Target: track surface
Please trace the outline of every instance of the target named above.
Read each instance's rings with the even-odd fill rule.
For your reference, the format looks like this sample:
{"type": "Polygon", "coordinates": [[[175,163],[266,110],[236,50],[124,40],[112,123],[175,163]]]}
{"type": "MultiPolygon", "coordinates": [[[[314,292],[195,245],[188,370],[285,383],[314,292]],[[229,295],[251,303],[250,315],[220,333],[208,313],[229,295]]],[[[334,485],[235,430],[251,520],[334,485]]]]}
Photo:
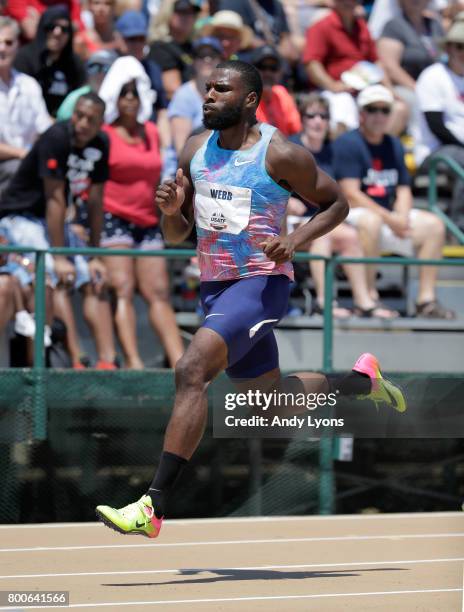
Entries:
{"type": "MultiPolygon", "coordinates": [[[[159,539],[152,541],[139,536],[122,536],[97,523],[12,526],[0,526],[0,590],[70,590],[70,609],[124,612],[159,611],[200,612],[311,612],[379,611],[410,612],[463,612],[464,513],[357,515],[356,516],[191,520],[166,521],[159,539]]],[[[0,607],[0,610],[40,609],[32,607],[0,607]]],[[[41,607],[41,611],[61,608],[41,607]]]]}

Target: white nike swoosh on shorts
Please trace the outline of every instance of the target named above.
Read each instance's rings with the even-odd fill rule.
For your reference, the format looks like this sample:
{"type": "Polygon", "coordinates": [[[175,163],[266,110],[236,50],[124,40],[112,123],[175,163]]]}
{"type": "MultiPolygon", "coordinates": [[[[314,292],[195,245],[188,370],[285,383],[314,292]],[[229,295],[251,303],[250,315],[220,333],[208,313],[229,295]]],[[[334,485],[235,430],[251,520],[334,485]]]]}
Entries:
{"type": "Polygon", "coordinates": [[[264,320],[259,322],[253,326],[249,329],[249,335],[250,339],[254,337],[255,335],[260,329],[264,324],[269,323],[277,322],[279,320],[277,319],[270,319],[268,320],[264,320]]]}
{"type": "Polygon", "coordinates": [[[205,320],[210,317],[217,316],[224,316],[224,314],[222,313],[210,313],[212,314],[208,314],[205,318],[205,320]]]}

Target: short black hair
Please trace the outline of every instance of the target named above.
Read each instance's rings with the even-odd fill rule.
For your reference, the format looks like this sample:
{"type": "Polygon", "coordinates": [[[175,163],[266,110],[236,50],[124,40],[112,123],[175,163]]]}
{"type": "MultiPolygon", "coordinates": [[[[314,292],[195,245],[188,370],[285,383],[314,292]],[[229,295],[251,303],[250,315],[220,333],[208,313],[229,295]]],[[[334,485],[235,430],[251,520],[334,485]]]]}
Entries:
{"type": "Polygon", "coordinates": [[[257,95],[258,105],[261,99],[263,90],[263,85],[260,73],[252,64],[239,60],[228,60],[220,63],[216,66],[216,69],[226,69],[233,70],[239,73],[247,95],[254,91],[257,95]]]}
{"type": "Polygon", "coordinates": [[[103,114],[104,114],[106,106],[106,105],[102,98],[98,96],[95,92],[91,91],[88,92],[83,94],[79,96],[79,97],[76,101],[76,105],[79,101],[84,100],[86,100],[91,102],[96,105],[101,107],[102,113],[103,114]]]}

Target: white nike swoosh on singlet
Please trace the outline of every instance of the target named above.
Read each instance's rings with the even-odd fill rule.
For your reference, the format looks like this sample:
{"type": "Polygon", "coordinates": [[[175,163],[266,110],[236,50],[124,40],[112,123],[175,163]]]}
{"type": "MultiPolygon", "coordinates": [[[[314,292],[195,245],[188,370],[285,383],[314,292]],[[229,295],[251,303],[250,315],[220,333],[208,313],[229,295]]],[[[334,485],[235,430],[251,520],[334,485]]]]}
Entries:
{"type": "Polygon", "coordinates": [[[254,159],[250,160],[245,160],[241,161],[236,159],[234,163],[236,167],[237,166],[240,166],[245,164],[254,163],[255,161],[254,159]]]}
{"type": "Polygon", "coordinates": [[[222,313],[210,313],[212,314],[208,314],[205,318],[205,320],[210,317],[215,316],[224,316],[224,314],[222,313]]]}
{"type": "Polygon", "coordinates": [[[268,320],[264,320],[259,322],[249,329],[249,335],[250,339],[254,337],[254,336],[264,324],[269,323],[277,322],[279,320],[277,319],[270,319],[268,320]]]}

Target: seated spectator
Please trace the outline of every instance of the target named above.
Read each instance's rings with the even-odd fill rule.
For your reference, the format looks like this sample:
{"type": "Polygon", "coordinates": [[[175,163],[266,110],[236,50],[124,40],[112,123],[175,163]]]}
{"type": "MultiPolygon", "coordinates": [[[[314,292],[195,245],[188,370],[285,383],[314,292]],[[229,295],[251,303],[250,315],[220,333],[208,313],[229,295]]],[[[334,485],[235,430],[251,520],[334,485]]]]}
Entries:
{"type": "Polygon", "coordinates": [[[301,130],[301,119],[296,105],[292,97],[285,87],[279,84],[279,78],[282,72],[282,64],[281,59],[275,48],[266,45],[255,50],[251,57],[251,63],[259,70],[263,84],[263,94],[256,113],[257,120],[268,123],[276,127],[286,136],[297,133],[301,130]]]}
{"type": "Polygon", "coordinates": [[[19,27],[15,21],[8,17],[0,17],[0,199],[2,193],[19,166],[21,160],[32,146],[39,134],[45,131],[51,124],[51,119],[47,111],[40,87],[34,79],[27,75],[16,71],[12,67],[18,48],[19,27]]]}
{"type": "MultiPolygon", "coordinates": [[[[464,167],[464,12],[461,12],[445,36],[444,43],[448,59],[446,64],[438,62],[427,68],[421,74],[417,83],[416,92],[421,112],[422,111],[420,136],[416,145],[416,159],[419,164],[425,159],[424,167],[427,168],[429,155],[440,154],[448,156],[464,167]]],[[[450,172],[453,190],[449,213],[451,217],[460,228],[464,231],[464,182],[455,178],[450,172]]]]}
{"type": "Polygon", "coordinates": [[[228,10],[223,10],[215,13],[205,25],[201,29],[199,33],[199,37],[211,36],[219,40],[224,51],[223,56],[224,59],[242,59],[239,52],[245,50],[251,46],[253,39],[253,33],[251,29],[243,23],[242,17],[238,13],[228,10]]]}
{"type": "Polygon", "coordinates": [[[150,40],[153,41],[150,48],[149,58],[157,63],[162,71],[164,87],[169,100],[173,97],[176,90],[193,77],[193,50],[191,41],[195,23],[200,10],[200,3],[196,0],[172,0],[163,4],[150,32],[150,40]]]}
{"type": "Polygon", "coordinates": [[[266,45],[275,46],[278,50],[279,54],[287,61],[293,64],[299,59],[298,49],[294,44],[292,40],[284,9],[280,0],[219,0],[219,10],[228,10],[233,11],[241,15],[244,23],[254,31],[255,37],[252,46],[255,47],[266,45]]]}
{"type": "Polygon", "coordinates": [[[221,61],[223,50],[218,40],[211,37],[196,39],[193,45],[194,61],[194,78],[181,86],[177,91],[170,103],[168,111],[175,148],[178,155],[179,155],[191,133],[203,125],[203,107],[205,87],[215,66],[221,61]]]}
{"type": "Polygon", "coordinates": [[[333,5],[332,0],[285,0],[283,7],[285,11],[289,27],[292,40],[301,55],[305,45],[305,32],[315,21],[324,16],[333,5]]]}
{"type": "Polygon", "coordinates": [[[77,99],[82,95],[92,91],[97,93],[101,85],[106,74],[113,63],[118,57],[116,52],[107,50],[100,50],[91,55],[86,64],[87,84],[69,93],[61,104],[57,112],[57,121],[69,120],[72,116],[77,99]]]}
{"type": "MultiPolygon", "coordinates": [[[[362,61],[379,64],[375,43],[369,33],[365,20],[356,15],[357,0],[334,0],[334,8],[327,16],[313,24],[306,32],[306,45],[303,56],[303,62],[306,66],[308,77],[313,85],[323,91],[330,103],[332,126],[337,133],[357,127],[359,123],[358,114],[354,95],[356,91],[342,80],[342,74],[362,61]]],[[[399,135],[403,131],[407,118],[406,104],[397,102],[390,118],[389,132],[399,135]]]]}
{"type": "Polygon", "coordinates": [[[88,0],[87,6],[87,10],[82,11],[81,17],[85,27],[86,28],[76,34],[74,42],[74,50],[83,58],[88,59],[89,56],[99,50],[117,50],[118,42],[114,29],[115,15],[115,0],[88,0]]]}
{"type": "Polygon", "coordinates": [[[388,22],[385,26],[377,45],[379,57],[392,84],[397,95],[408,104],[409,112],[409,132],[415,139],[419,137],[420,113],[415,92],[416,81],[422,71],[436,60],[440,53],[438,42],[443,33],[443,29],[439,20],[423,13],[428,4],[428,0],[401,0],[401,14],[388,22]]]}
{"type": "MultiPolygon", "coordinates": [[[[441,259],[446,227],[440,219],[428,211],[413,209],[409,176],[405,166],[403,149],[398,139],[386,134],[389,116],[393,105],[393,97],[390,91],[380,85],[365,88],[357,98],[360,111],[360,128],[342,135],[334,142],[334,173],[352,208],[346,220],[358,229],[364,252],[369,257],[377,257],[384,252],[408,256],[415,254],[421,259],[441,259]]],[[[456,313],[445,308],[436,298],[437,267],[420,266],[416,315],[428,318],[453,319],[456,313]]],[[[368,287],[372,298],[378,300],[378,294],[375,286],[376,270],[371,264],[368,268],[368,287]]]]}
{"type": "Polygon", "coordinates": [[[41,87],[48,111],[51,115],[55,116],[59,106],[69,92],[79,87],[85,83],[85,69],[78,57],[73,52],[73,35],[72,26],[68,9],[62,5],[57,5],[46,10],[41,17],[38,28],[37,35],[34,41],[23,47],[18,52],[14,65],[17,70],[28,74],[36,79],[41,87]]]}
{"type": "MultiPolygon", "coordinates": [[[[9,230],[15,244],[29,246],[39,249],[47,249],[51,246],[69,246],[73,238],[65,221],[68,202],[80,200],[86,204],[89,214],[89,245],[99,246],[102,211],[103,184],[107,177],[108,169],[108,143],[99,130],[103,120],[104,102],[93,93],[87,93],[77,101],[71,122],[58,122],[41,135],[24,159],[3,195],[0,204],[1,225],[9,230]]],[[[106,369],[112,366],[115,355],[112,339],[111,315],[108,304],[99,299],[106,272],[103,262],[97,258],[74,257],[72,262],[65,256],[46,256],[46,267],[49,280],[54,288],[54,313],[66,323],[69,349],[75,367],[80,367],[80,349],[68,293],[72,287],[82,288],[84,300],[84,315],[95,337],[100,366],[106,369]]]]}
{"type": "MultiPolygon", "coordinates": [[[[102,238],[102,246],[113,248],[162,249],[164,245],[159,226],[159,218],[154,206],[155,191],[160,179],[161,162],[158,131],[156,125],[148,120],[151,115],[150,81],[137,60],[131,57],[117,59],[108,73],[99,92],[107,104],[104,129],[110,141],[109,179],[105,186],[104,197],[104,224],[102,238]]],[[[133,304],[134,292],[137,288],[149,307],[149,318],[165,349],[170,364],[173,368],[183,352],[183,346],[170,300],[169,281],[165,259],[145,257],[136,258],[116,256],[105,258],[111,285],[117,297],[115,321],[119,339],[123,349],[127,367],[133,369],[143,368],[137,345],[135,312],[133,304]]]]}
{"type": "MultiPolygon", "coordinates": [[[[292,136],[290,140],[306,148],[311,152],[320,168],[333,178],[334,174],[333,163],[333,151],[332,144],[329,138],[329,106],[327,100],[318,94],[314,93],[301,98],[300,105],[303,130],[300,134],[292,136]]],[[[393,318],[400,314],[378,304],[371,296],[368,291],[365,265],[344,264],[343,268],[350,285],[353,295],[354,307],[353,315],[365,317],[393,318]]],[[[309,249],[309,253],[330,257],[334,252],[347,257],[364,257],[356,229],[346,223],[342,223],[329,233],[313,241],[309,249]]],[[[309,265],[314,283],[316,294],[316,300],[312,304],[312,314],[322,314],[324,307],[324,263],[320,261],[310,261],[309,265]]],[[[302,216],[317,212],[310,204],[302,202],[292,197],[290,200],[287,214],[302,216]]],[[[346,318],[351,312],[334,304],[333,315],[337,318],[346,318]]]]}
{"type": "MultiPolygon", "coordinates": [[[[13,253],[0,253],[0,335],[10,320],[14,319],[14,330],[17,334],[29,338],[34,338],[36,329],[34,317],[27,309],[26,301],[33,309],[33,292],[32,287],[33,275],[23,263],[24,259],[21,255],[13,253]]],[[[7,230],[0,225],[0,245],[12,245],[13,241],[7,230]]],[[[46,326],[44,337],[45,346],[51,346],[51,327],[46,326]]]]}
{"type": "Polygon", "coordinates": [[[20,25],[23,39],[31,41],[37,36],[40,19],[43,13],[51,7],[58,5],[65,6],[67,10],[74,27],[80,29],[82,25],[80,17],[80,4],[79,0],[9,0],[7,3],[7,14],[17,21],[20,25]]]}

